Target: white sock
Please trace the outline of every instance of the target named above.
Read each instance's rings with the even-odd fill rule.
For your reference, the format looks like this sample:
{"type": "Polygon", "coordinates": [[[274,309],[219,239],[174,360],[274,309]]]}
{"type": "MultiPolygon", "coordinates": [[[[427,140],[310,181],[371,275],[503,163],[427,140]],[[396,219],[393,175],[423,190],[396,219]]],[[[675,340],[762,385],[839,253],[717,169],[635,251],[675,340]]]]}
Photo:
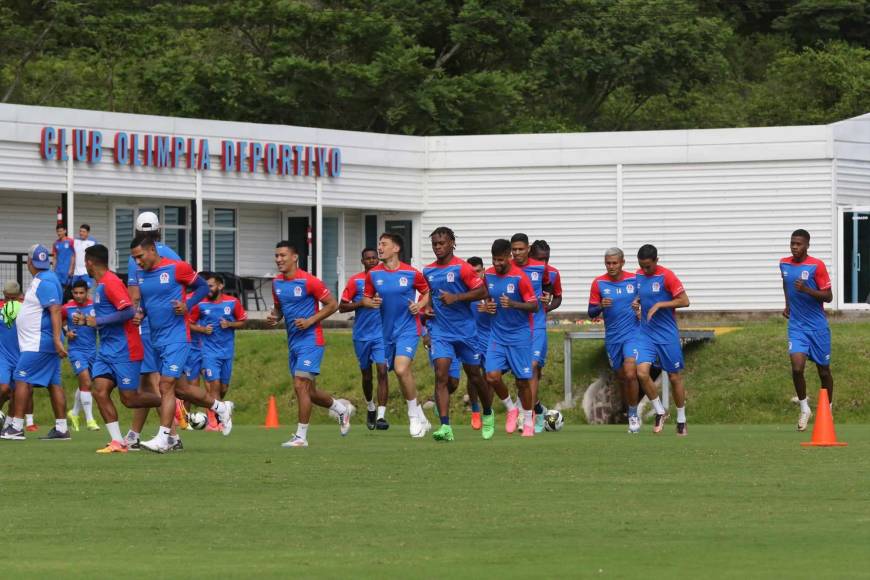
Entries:
{"type": "Polygon", "coordinates": [[[805,399],[799,400],[800,408],[802,413],[810,413],[810,407],[807,398],[803,398],[805,399]]]}
{"type": "Polygon", "coordinates": [[[418,411],[419,407],[417,400],[416,399],[407,400],[408,414],[409,417],[414,417],[419,415],[418,411]]]}
{"type": "Polygon", "coordinates": [[[63,433],[68,433],[67,419],[63,419],[56,419],[55,424],[55,428],[58,432],[63,433]]]}
{"type": "Polygon", "coordinates": [[[303,440],[307,440],[307,433],[309,424],[297,423],[297,429],[295,435],[303,440]]]}
{"type": "Polygon", "coordinates": [[[94,420],[93,411],[93,395],[89,392],[81,392],[80,395],[81,405],[84,411],[85,416],[87,421],[89,422],[94,420]]]}
{"type": "Polygon", "coordinates": [[[111,423],[106,423],[106,427],[110,435],[110,440],[122,442],[123,440],[120,429],[118,421],[115,421],[111,423]]]}
{"type": "Polygon", "coordinates": [[[226,412],[226,406],[223,402],[216,399],[212,405],[211,410],[218,414],[226,412]]]}
{"type": "Polygon", "coordinates": [[[685,423],[686,421],[686,417],[685,406],[683,407],[677,407],[677,422],[680,423],[685,423]]]}
{"type": "Polygon", "coordinates": [[[73,416],[77,416],[81,414],[82,408],[81,391],[78,389],[76,389],[74,399],[74,404],[73,408],[71,412],[73,416]]]}
{"type": "Polygon", "coordinates": [[[528,425],[533,425],[533,410],[529,410],[523,409],[524,419],[525,424],[528,425]]]}
{"type": "Polygon", "coordinates": [[[656,414],[661,415],[665,414],[665,410],[659,397],[657,397],[651,401],[654,408],[656,414]]]}
{"type": "Polygon", "coordinates": [[[4,419],[3,428],[5,428],[11,425],[12,425],[13,418],[9,415],[7,415],[4,419]]]}
{"type": "Polygon", "coordinates": [[[385,419],[386,410],[386,406],[378,406],[377,409],[377,419],[385,419]]]}
{"type": "Polygon", "coordinates": [[[26,426],[32,426],[34,423],[33,414],[26,414],[25,417],[25,422],[26,426]]]}
{"type": "Polygon", "coordinates": [[[510,396],[506,397],[508,398],[502,399],[502,403],[503,403],[507,411],[512,411],[515,407],[515,405],[513,401],[510,396]]]}
{"type": "Polygon", "coordinates": [[[13,418],[12,421],[12,425],[14,429],[19,430],[23,430],[25,425],[24,423],[24,419],[18,418],[13,418]]]}
{"type": "Polygon", "coordinates": [[[140,433],[136,432],[132,430],[129,430],[126,436],[126,440],[129,442],[135,442],[139,440],[140,438],[140,433]]]}
{"type": "Polygon", "coordinates": [[[375,411],[377,407],[376,406],[373,400],[368,400],[366,401],[367,405],[367,410],[370,412],[375,411]]]}
{"type": "Polygon", "coordinates": [[[171,435],[171,429],[166,427],[161,426],[158,431],[158,435],[159,441],[165,445],[169,443],[171,435]]]}

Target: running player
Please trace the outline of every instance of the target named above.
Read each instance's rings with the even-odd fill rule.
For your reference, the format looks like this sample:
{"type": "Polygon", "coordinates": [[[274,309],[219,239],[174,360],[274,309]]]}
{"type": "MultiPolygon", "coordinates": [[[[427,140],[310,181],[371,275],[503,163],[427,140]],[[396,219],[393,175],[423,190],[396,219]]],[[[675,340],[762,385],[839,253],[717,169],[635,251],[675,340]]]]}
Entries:
{"type": "Polygon", "coordinates": [[[143,448],[160,453],[170,451],[176,440],[170,434],[176,410],[176,396],[213,410],[219,415],[224,435],[229,435],[232,429],[233,402],[229,401],[224,402],[214,398],[201,387],[179,383],[178,379],[182,373],[190,348],[190,336],[186,313],[208,294],[208,286],[186,262],[161,258],[150,236],[140,234],[130,243],[131,254],[141,269],[139,284],[142,313],[136,315],[149,318],[153,345],[160,374],[160,427],[156,436],[147,442],[140,443],[143,448]]]}
{"type": "Polygon", "coordinates": [[[441,226],[430,234],[431,246],[437,260],[425,267],[423,272],[434,299],[430,300],[434,316],[430,322],[431,340],[431,357],[434,362],[436,383],[435,395],[441,426],[432,434],[436,441],[454,441],[454,435],[449,418],[449,398],[451,391],[449,387],[449,370],[455,360],[461,361],[471,387],[483,400],[483,439],[490,439],[494,433],[494,416],[492,412],[492,391],[485,384],[481,375],[480,356],[477,346],[477,331],[475,319],[468,305],[487,296],[486,287],[469,264],[454,255],[456,242],[454,232],[449,228],[441,226]]]}
{"type": "Polygon", "coordinates": [[[421,326],[418,314],[429,304],[429,288],[422,273],[411,266],[400,261],[400,254],[405,241],[399,234],[382,233],[378,243],[378,253],[381,263],[367,272],[365,285],[363,307],[380,309],[384,339],[386,360],[389,368],[393,370],[398,379],[407,403],[410,435],[415,438],[423,438],[431,426],[417,400],[417,390],[412,365],[419,341],[421,326]]]}
{"type": "MultiPolygon", "coordinates": [[[[209,294],[205,300],[193,307],[190,314],[191,330],[201,335],[202,364],[208,391],[214,398],[223,399],[228,391],[233,367],[235,340],[235,331],[244,327],[248,315],[237,298],[222,293],[225,286],[224,279],[217,273],[206,273],[209,294]]],[[[199,371],[194,378],[199,379],[199,371]]],[[[192,376],[187,380],[195,380],[192,376]]]]}
{"type": "Polygon", "coordinates": [[[338,310],[338,304],[321,280],[298,268],[298,250],[288,241],[281,241],[275,246],[275,262],[280,275],[273,280],[273,308],[267,317],[267,323],[274,327],[282,318],[285,322],[288,341],[288,362],[298,403],[298,423],[296,432],[282,447],[308,447],[307,435],[313,404],[326,408],[334,413],[339,423],[341,436],[347,435],[350,429],[350,417],[354,408],[345,400],[334,399],[328,392],[317,389],[316,378],[319,374],[325,347],[321,322],[338,310]]]}
{"type": "Polygon", "coordinates": [[[788,335],[793,384],[800,404],[800,413],[797,427],[798,431],[805,431],[812,414],[807,397],[804,370],[808,358],[816,364],[822,387],[828,391],[829,401],[833,403],[833,379],[830,368],[831,348],[831,334],[822,303],[830,303],[833,299],[831,282],[824,262],[807,254],[811,236],[805,229],[798,229],[791,234],[790,247],[792,256],[781,259],[780,265],[785,301],[784,317],[788,319],[788,335]]]}
{"type": "Polygon", "coordinates": [[[93,281],[87,273],[86,267],[84,263],[84,253],[86,249],[100,243],[95,239],[89,236],[91,228],[89,224],[82,224],[79,229],[79,237],[74,240],[75,264],[72,281],[73,284],[79,280],[86,280],[89,289],[93,286],[93,281]]]}
{"type": "Polygon", "coordinates": [[[367,405],[367,413],[366,424],[368,429],[388,430],[389,426],[385,416],[388,397],[388,373],[384,349],[384,337],[380,314],[377,310],[363,307],[366,273],[379,264],[377,249],[365,248],[361,253],[361,260],[364,270],[350,277],[342,294],[338,312],[354,312],[353,337],[354,348],[362,376],[362,389],[367,405]],[[372,365],[376,367],[378,386],[376,407],[373,399],[373,380],[372,365]]]}
{"type": "Polygon", "coordinates": [[[57,238],[54,242],[52,248],[52,255],[53,269],[58,281],[61,285],[62,289],[66,292],[73,276],[76,261],[74,245],[74,240],[68,237],[66,227],[59,223],[56,227],[57,238]]]}
{"type": "Polygon", "coordinates": [[[139,332],[132,320],[136,312],[126,287],[120,279],[108,269],[109,252],[106,247],[98,244],[85,249],[85,261],[87,272],[96,282],[93,305],[87,309],[80,309],[71,316],[71,323],[77,325],[78,341],[85,329],[96,329],[99,335],[99,349],[93,367],[93,393],[110,437],[109,443],[96,452],[101,454],[126,453],[128,448],[119,426],[117,411],[111,399],[111,391],[117,386],[121,401],[127,408],[158,407],[161,403],[160,396],[152,392],[139,392],[140,366],[143,354],[139,332]]]}
{"type": "MultiPolygon", "coordinates": [[[[486,380],[501,397],[507,390],[502,377],[504,370],[509,369],[514,375],[524,415],[523,437],[534,436],[532,409],[534,400],[530,382],[532,377],[532,343],[533,315],[539,308],[539,300],[527,276],[511,260],[511,242],[498,238],[493,244],[491,252],[493,264],[485,273],[487,289],[494,301],[485,305],[486,310],[494,315],[491,327],[491,336],[485,359],[486,380]]],[[[507,432],[512,433],[516,428],[516,418],[514,413],[514,421],[506,425],[507,432]]]]}
{"type": "Polygon", "coordinates": [[[63,342],[62,323],[62,289],[56,275],[50,271],[49,250],[39,243],[29,249],[27,262],[28,268],[33,278],[17,318],[17,325],[20,355],[14,374],[14,409],[11,424],[3,430],[1,438],[11,440],[24,440],[24,414],[34,386],[47,387],[56,419],[55,425],[42,440],[70,440],[66,416],[66,400],[61,381],[60,359],[67,355],[63,342]]]}
{"type": "Polygon", "coordinates": [[[88,283],[81,279],[72,284],[72,299],[64,305],[62,310],[67,341],[68,359],[73,372],[77,376],[78,384],[75,394],[74,407],[67,415],[74,431],[79,431],[81,410],[84,410],[87,429],[91,431],[101,430],[93,417],[93,398],[91,392],[92,372],[97,350],[97,328],[86,326],[77,326],[74,321],[74,317],[83,317],[94,316],[94,303],[88,296],[88,283]]]}
{"type": "MultiPolygon", "coordinates": [[[[529,254],[530,258],[543,262],[545,266],[544,277],[542,282],[541,309],[536,317],[535,333],[543,339],[543,351],[540,362],[536,369],[536,378],[538,386],[542,379],[543,369],[546,363],[546,354],[548,350],[547,315],[561,306],[562,300],[561,276],[559,270],[549,264],[550,256],[550,248],[546,240],[536,240],[531,244],[529,254]]],[[[540,400],[536,397],[535,406],[535,428],[538,433],[544,431],[544,418],[546,411],[540,400]]]]}
{"type": "MultiPolygon", "coordinates": [[[[17,365],[20,353],[19,347],[16,321],[21,309],[21,293],[19,283],[14,280],[9,280],[5,285],[3,290],[4,298],[0,305],[0,411],[7,400],[11,402],[13,372],[17,365]]],[[[1,429],[11,424],[14,403],[10,403],[9,410],[1,429]]]]}
{"type": "MultiPolygon", "coordinates": [[[[640,248],[637,255],[640,268],[636,273],[638,296],[634,300],[635,307],[640,313],[640,327],[637,336],[635,356],[638,380],[647,394],[656,392],[650,372],[652,365],[657,362],[669,376],[677,409],[677,436],[687,436],[685,405],[686,399],[682,374],[684,362],[681,344],[674,309],[689,307],[689,298],[681,282],[674,273],[658,264],[657,248],[649,243],[640,248]]],[[[660,433],[668,417],[666,409],[656,409],[654,432],[660,433]]]]}

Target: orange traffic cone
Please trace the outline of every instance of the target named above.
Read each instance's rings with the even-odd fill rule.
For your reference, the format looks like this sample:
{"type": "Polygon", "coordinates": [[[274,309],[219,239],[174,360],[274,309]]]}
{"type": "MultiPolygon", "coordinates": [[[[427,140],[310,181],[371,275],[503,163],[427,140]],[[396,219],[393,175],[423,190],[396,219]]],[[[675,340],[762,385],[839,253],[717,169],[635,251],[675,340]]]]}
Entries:
{"type": "Polygon", "coordinates": [[[278,416],[277,404],[274,395],[270,395],[268,405],[264,428],[271,429],[275,429],[280,427],[278,416]]]}
{"type": "Polygon", "coordinates": [[[802,442],[801,446],[846,446],[847,442],[837,442],[827,389],[822,388],[820,391],[811,442],[802,442]]]}

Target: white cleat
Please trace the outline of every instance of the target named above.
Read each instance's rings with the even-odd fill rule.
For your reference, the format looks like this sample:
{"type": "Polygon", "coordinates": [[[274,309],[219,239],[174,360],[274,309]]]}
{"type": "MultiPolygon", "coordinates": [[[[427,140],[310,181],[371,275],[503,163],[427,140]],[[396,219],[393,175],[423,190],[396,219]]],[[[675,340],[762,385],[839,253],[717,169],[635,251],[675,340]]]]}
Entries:
{"type": "Polygon", "coordinates": [[[227,436],[231,433],[233,425],[232,422],[232,416],[234,408],[234,403],[231,401],[224,401],[224,405],[225,411],[222,413],[218,413],[218,418],[221,424],[222,435],[227,436]]]}
{"type": "Polygon", "coordinates": [[[631,416],[628,420],[628,433],[635,434],[639,432],[641,428],[641,424],[639,418],[636,416],[631,416]]]}
{"type": "Polygon", "coordinates": [[[282,448],[303,447],[308,447],[308,441],[294,434],[291,439],[281,444],[282,448]]]}
{"type": "Polygon", "coordinates": [[[416,416],[412,416],[410,419],[410,424],[409,428],[410,434],[412,438],[421,438],[425,436],[427,432],[426,425],[422,422],[420,418],[416,416]]]}
{"type": "Polygon", "coordinates": [[[809,421],[812,416],[811,410],[806,412],[801,412],[799,416],[797,427],[797,431],[801,432],[806,431],[809,421]]]}
{"type": "Polygon", "coordinates": [[[345,436],[349,433],[351,426],[350,419],[354,411],[353,405],[348,400],[341,400],[344,405],[345,411],[338,414],[337,418],[340,428],[340,435],[345,436]]]}
{"type": "Polygon", "coordinates": [[[157,453],[164,454],[171,450],[171,445],[169,442],[165,441],[158,435],[150,440],[140,442],[141,448],[150,451],[157,453]]]}

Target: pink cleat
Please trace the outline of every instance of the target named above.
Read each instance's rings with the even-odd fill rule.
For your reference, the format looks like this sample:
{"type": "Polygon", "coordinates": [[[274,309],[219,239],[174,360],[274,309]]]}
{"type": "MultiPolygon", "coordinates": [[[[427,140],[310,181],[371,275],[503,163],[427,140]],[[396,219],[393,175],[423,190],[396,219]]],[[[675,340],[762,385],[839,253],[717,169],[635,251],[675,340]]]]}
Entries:
{"type": "Polygon", "coordinates": [[[516,431],[518,418],[519,414],[519,409],[515,407],[515,408],[507,412],[506,417],[505,429],[508,434],[512,434],[516,431]]]}
{"type": "Polygon", "coordinates": [[[535,433],[534,421],[526,421],[523,426],[522,437],[534,437],[535,433]]]}

